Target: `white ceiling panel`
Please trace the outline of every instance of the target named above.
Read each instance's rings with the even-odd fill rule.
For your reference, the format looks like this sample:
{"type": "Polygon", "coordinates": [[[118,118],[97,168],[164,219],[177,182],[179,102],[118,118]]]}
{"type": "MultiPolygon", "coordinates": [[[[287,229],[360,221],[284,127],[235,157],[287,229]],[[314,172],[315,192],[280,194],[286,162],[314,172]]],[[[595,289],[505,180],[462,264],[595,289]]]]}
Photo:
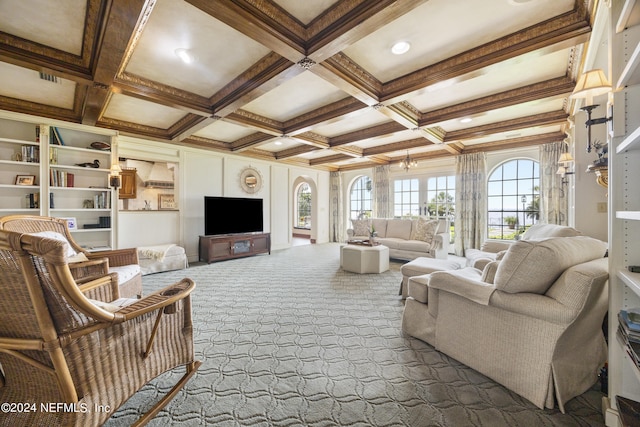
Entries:
{"type": "Polygon", "coordinates": [[[250,112],[280,121],[285,121],[346,97],[345,93],[326,81],[310,72],[305,71],[277,87],[266,94],[247,104],[244,109],[250,112]]]}
{"type": "Polygon", "coordinates": [[[38,72],[13,65],[0,62],[0,81],[11,82],[11,84],[0,86],[0,95],[12,98],[28,100],[28,101],[67,109],[72,109],[74,104],[74,97],[76,85],[75,82],[56,77],[55,82],[41,79],[38,72]]]}
{"type": "Polygon", "coordinates": [[[196,8],[182,1],[159,0],[154,9],[135,50],[126,68],[127,72],[141,76],[160,83],[208,97],[215,93],[264,56],[269,53],[268,49],[196,8]],[[176,49],[188,49],[195,57],[195,61],[189,65],[182,62],[175,53],[176,49]]]}
{"type": "Polygon", "coordinates": [[[534,0],[524,3],[517,3],[506,0],[484,0],[470,5],[469,0],[430,0],[398,19],[371,34],[344,50],[348,56],[382,82],[386,82],[470,49],[547,19],[557,14],[571,10],[574,2],[570,0],[534,0]],[[411,49],[403,55],[394,55],[391,51],[393,44],[400,41],[410,42],[411,49]]]}
{"type": "Polygon", "coordinates": [[[143,125],[164,129],[169,124],[174,123],[185,115],[183,111],[128,96],[118,94],[114,94],[108,108],[105,113],[105,117],[128,122],[139,123],[143,125]]]}

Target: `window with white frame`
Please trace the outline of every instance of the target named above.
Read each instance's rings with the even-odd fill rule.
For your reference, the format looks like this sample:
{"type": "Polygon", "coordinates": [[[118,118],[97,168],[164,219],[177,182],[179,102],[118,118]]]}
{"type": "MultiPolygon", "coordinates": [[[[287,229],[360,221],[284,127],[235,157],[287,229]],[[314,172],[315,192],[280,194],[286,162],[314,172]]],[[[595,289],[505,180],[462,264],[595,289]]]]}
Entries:
{"type": "Polygon", "coordinates": [[[516,159],[504,162],[494,169],[488,179],[488,238],[514,240],[539,219],[539,188],[540,182],[538,162],[530,159],[516,159]]]}
{"type": "Polygon", "coordinates": [[[449,218],[453,219],[455,211],[455,176],[438,176],[428,178],[427,182],[426,201],[423,202],[424,207],[423,214],[431,218],[449,218]]]}
{"type": "Polygon", "coordinates": [[[298,186],[296,194],[296,218],[295,227],[298,228],[311,229],[311,189],[308,183],[303,183],[298,186]]]}
{"type": "Polygon", "coordinates": [[[409,179],[398,179],[394,181],[394,218],[410,218],[420,216],[420,200],[419,180],[416,178],[411,178],[409,179]]]}
{"type": "Polygon", "coordinates": [[[366,176],[362,176],[354,181],[351,187],[350,196],[350,219],[359,219],[370,218],[372,215],[372,181],[370,177],[366,176]]]}
{"type": "Polygon", "coordinates": [[[450,243],[452,243],[454,238],[455,202],[455,175],[445,175],[443,176],[428,177],[427,182],[426,200],[423,203],[423,214],[433,219],[445,219],[450,229],[450,243]]]}

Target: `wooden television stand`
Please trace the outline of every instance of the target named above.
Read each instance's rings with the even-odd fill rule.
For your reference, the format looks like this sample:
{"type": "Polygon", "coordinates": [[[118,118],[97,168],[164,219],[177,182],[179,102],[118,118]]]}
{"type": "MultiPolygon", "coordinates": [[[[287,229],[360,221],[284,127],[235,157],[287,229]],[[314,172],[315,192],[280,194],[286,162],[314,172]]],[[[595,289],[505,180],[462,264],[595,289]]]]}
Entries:
{"type": "Polygon", "coordinates": [[[203,262],[212,263],[210,262],[243,257],[266,253],[270,254],[270,233],[256,232],[254,233],[246,233],[219,235],[200,236],[199,241],[199,260],[203,262]]]}

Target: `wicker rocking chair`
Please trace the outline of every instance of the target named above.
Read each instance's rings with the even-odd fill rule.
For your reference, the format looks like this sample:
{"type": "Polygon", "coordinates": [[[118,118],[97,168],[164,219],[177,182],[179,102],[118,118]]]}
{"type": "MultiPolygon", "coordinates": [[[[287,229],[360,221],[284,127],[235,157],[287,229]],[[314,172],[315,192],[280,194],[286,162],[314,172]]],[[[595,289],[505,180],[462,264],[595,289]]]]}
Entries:
{"type": "Polygon", "coordinates": [[[190,292],[195,288],[195,283],[188,278],[140,299],[120,299],[115,274],[76,281],[72,276],[65,256],[66,244],[58,240],[7,231],[0,231],[0,401],[10,410],[0,413],[0,426],[36,425],[59,426],[93,426],[103,424],[120,406],[143,386],[162,373],[184,365],[187,371],[174,387],[138,421],[138,425],[145,425],[175,396],[202,364],[194,359],[190,292]],[[87,299],[86,293],[91,293],[100,300],[87,299]]]}
{"type": "Polygon", "coordinates": [[[101,276],[114,272],[118,273],[118,280],[120,288],[120,295],[124,297],[134,297],[142,295],[142,276],[140,270],[137,250],[133,248],[91,252],[86,251],[75,242],[68,228],[67,221],[60,218],[23,215],[12,215],[0,218],[0,230],[5,230],[31,234],[35,233],[52,232],[62,235],[70,245],[71,250],[75,253],[84,255],[88,260],[70,263],[70,268],[74,279],[101,276]]]}

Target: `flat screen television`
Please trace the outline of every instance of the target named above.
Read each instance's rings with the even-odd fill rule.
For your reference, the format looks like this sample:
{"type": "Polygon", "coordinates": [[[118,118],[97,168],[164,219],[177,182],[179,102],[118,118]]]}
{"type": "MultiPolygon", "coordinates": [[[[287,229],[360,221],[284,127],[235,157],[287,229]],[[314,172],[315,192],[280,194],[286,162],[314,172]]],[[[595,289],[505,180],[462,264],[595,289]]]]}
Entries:
{"type": "Polygon", "coordinates": [[[215,235],[245,233],[263,231],[263,199],[253,198],[245,198],[223,197],[205,196],[204,205],[205,235],[215,235]]]}

